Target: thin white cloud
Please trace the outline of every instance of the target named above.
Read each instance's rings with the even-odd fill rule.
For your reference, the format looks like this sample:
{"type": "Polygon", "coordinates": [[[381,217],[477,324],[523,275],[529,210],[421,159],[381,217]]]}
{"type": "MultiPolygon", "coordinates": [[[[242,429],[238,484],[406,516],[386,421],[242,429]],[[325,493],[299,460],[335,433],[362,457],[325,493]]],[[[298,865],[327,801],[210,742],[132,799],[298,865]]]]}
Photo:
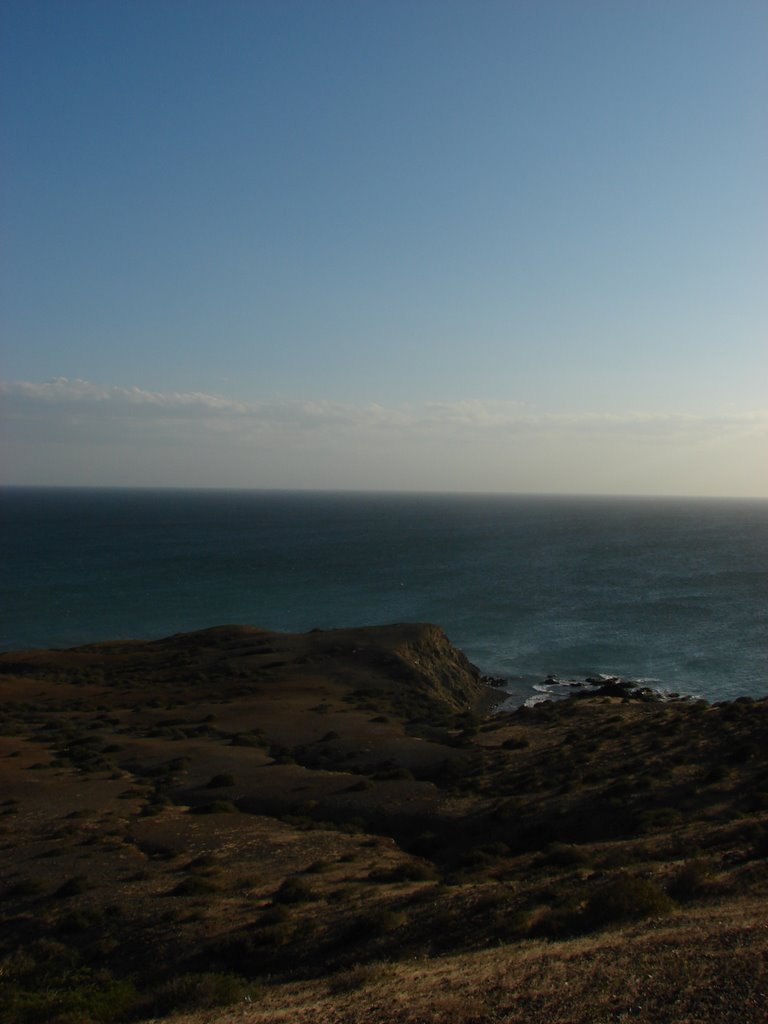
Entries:
{"type": "Polygon", "coordinates": [[[540,411],[520,402],[473,400],[394,405],[308,400],[236,401],[220,394],[103,386],[79,379],[59,378],[44,382],[0,382],[0,404],[5,414],[1,440],[7,480],[22,483],[82,483],[102,485],[227,486],[529,491],[759,495],[765,493],[764,467],[768,442],[768,410],[701,414],[581,411],[540,411]]]}
{"type": "Polygon", "coordinates": [[[17,418],[58,416],[121,421],[151,422],[157,428],[164,420],[197,422],[200,427],[221,431],[397,431],[432,436],[439,432],[475,438],[484,436],[495,437],[518,433],[547,435],[572,432],[617,435],[695,437],[726,433],[763,433],[768,431],[768,410],[720,415],[661,414],[631,411],[621,414],[588,411],[577,413],[536,412],[521,402],[471,400],[392,406],[373,403],[362,405],[324,400],[236,401],[221,395],[202,392],[152,391],[136,387],[103,386],[81,379],[57,378],[43,382],[0,382],[0,391],[8,415],[17,418]]]}
{"type": "Polygon", "coordinates": [[[137,406],[150,406],[161,409],[204,409],[226,413],[236,414],[249,411],[246,405],[215,395],[192,392],[154,392],[134,387],[128,388],[100,386],[82,379],[69,379],[60,377],[44,382],[0,382],[0,393],[53,404],[88,403],[137,406]]]}

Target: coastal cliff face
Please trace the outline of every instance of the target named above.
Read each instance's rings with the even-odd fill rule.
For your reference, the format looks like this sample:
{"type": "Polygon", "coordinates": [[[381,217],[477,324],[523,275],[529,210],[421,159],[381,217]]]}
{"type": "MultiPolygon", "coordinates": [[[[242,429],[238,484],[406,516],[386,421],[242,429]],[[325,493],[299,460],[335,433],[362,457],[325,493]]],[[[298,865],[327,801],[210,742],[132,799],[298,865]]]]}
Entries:
{"type": "Polygon", "coordinates": [[[135,1020],[188,1011],[179,1021],[198,1024],[220,1003],[239,1001],[238,1022],[449,1024],[474,1020],[496,1024],[614,1021],[758,1024],[763,1022],[764,980],[754,967],[768,952],[764,913],[768,892],[768,702],[637,701],[624,691],[598,693],[482,717],[494,693],[436,625],[399,624],[288,634],[247,626],[221,626],[149,642],[129,641],[0,654],[0,894],[5,919],[0,938],[0,998],[4,1024],[135,1020]],[[709,958],[706,977],[697,966],[703,946],[709,958]]]}
{"type": "Polygon", "coordinates": [[[404,663],[412,668],[415,683],[423,687],[456,711],[469,711],[489,701],[488,686],[482,681],[479,670],[469,662],[465,655],[452,645],[443,631],[435,626],[426,625],[419,628],[417,637],[395,648],[395,653],[404,663]]]}
{"type": "Polygon", "coordinates": [[[320,656],[346,656],[354,666],[362,667],[360,683],[364,687],[371,688],[369,673],[379,675],[378,688],[393,697],[431,703],[434,709],[446,712],[469,712],[486,707],[491,697],[488,685],[482,680],[480,672],[451,642],[440,627],[429,624],[394,624],[363,629],[320,631],[309,635],[313,653],[320,656]]]}

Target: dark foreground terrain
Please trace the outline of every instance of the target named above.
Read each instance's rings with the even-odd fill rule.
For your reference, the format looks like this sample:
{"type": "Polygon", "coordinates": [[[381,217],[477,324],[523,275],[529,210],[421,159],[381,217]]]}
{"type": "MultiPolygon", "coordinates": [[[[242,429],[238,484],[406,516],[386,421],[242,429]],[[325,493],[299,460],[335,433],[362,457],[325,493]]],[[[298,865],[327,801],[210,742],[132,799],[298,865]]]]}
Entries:
{"type": "Polygon", "coordinates": [[[179,1022],[451,1024],[603,1024],[636,1021],[658,1024],[764,1024],[768,1002],[768,700],[711,705],[607,689],[508,713],[492,714],[494,693],[436,626],[403,625],[291,635],[232,625],[152,642],[122,642],[0,655],[0,1019],[3,1024],[80,1024],[177,1016],[179,1022]]]}

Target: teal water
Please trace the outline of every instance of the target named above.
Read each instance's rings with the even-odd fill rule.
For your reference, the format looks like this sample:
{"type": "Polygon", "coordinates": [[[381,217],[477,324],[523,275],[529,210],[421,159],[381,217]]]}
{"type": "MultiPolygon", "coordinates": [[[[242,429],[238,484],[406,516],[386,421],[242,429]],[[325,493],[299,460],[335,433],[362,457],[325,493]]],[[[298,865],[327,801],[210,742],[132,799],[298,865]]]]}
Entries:
{"type": "Polygon", "coordinates": [[[507,679],[512,690],[523,695],[550,672],[569,679],[603,672],[651,681],[658,688],[700,695],[712,700],[768,693],[768,501],[748,501],[546,497],[6,488],[0,494],[2,578],[0,582],[0,648],[67,646],[100,639],[154,637],[230,621],[292,631],[398,621],[436,621],[484,672],[507,679]]]}

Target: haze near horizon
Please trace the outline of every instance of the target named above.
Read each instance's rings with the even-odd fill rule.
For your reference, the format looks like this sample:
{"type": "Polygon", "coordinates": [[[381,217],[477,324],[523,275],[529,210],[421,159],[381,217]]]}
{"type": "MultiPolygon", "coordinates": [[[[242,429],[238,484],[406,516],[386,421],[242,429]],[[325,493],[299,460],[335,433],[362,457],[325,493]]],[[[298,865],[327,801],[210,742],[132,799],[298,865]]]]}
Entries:
{"type": "Polygon", "coordinates": [[[445,0],[203,2],[10,0],[4,5],[0,81],[6,172],[2,196],[3,480],[11,484],[768,496],[767,312],[768,142],[766,123],[768,7],[757,0],[650,0],[642,4],[601,0],[445,0]]]}

